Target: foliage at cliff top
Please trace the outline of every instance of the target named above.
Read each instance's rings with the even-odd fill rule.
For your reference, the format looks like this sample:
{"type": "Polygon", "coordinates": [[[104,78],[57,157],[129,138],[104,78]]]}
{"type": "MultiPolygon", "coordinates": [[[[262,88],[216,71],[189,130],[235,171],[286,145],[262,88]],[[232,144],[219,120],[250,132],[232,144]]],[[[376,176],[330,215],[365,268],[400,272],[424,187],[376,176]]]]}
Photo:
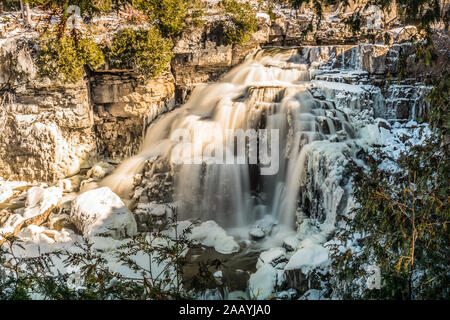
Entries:
{"type": "MultiPolygon", "coordinates": [[[[24,0],[23,3],[28,3],[32,6],[40,7],[45,10],[57,12],[67,15],[66,9],[70,6],[77,6],[81,9],[81,14],[93,15],[98,14],[102,12],[109,12],[118,8],[128,3],[131,3],[131,0],[24,0]]],[[[19,0],[7,0],[5,1],[15,5],[16,9],[20,7],[19,0]]]]}
{"type": "Polygon", "coordinates": [[[104,55],[92,38],[82,35],[74,36],[68,33],[60,34],[52,29],[48,29],[40,38],[38,42],[39,47],[38,52],[38,59],[37,64],[39,68],[39,75],[45,76],[65,82],[76,82],[82,79],[86,67],[94,70],[104,63],[104,55]]]}
{"type": "Polygon", "coordinates": [[[224,26],[224,40],[226,44],[242,44],[249,41],[251,34],[257,31],[258,25],[257,20],[256,11],[250,3],[246,2],[240,2],[236,0],[224,0],[221,4],[227,13],[231,15],[231,23],[224,26]]]}
{"type": "Polygon", "coordinates": [[[133,7],[143,11],[148,16],[148,20],[156,25],[163,35],[163,36],[172,37],[177,35],[191,22],[193,22],[202,15],[202,3],[197,0],[133,0],[132,3],[133,7]]]}
{"type": "Polygon", "coordinates": [[[173,54],[171,50],[172,42],[169,38],[163,38],[158,29],[151,27],[148,29],[140,28],[136,30],[129,28],[125,28],[121,30],[114,36],[113,41],[108,53],[108,57],[113,68],[128,69],[134,69],[139,73],[143,75],[147,78],[155,77],[161,73],[171,60],[173,54]]]}

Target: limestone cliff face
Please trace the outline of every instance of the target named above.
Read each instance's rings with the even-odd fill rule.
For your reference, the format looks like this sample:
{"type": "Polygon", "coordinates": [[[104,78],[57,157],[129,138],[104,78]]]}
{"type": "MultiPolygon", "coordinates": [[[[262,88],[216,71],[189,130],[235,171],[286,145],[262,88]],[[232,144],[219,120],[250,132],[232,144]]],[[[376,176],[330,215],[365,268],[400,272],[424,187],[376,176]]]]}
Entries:
{"type": "Polygon", "coordinates": [[[89,96],[87,86],[82,82],[70,85],[64,85],[54,82],[38,80],[32,56],[32,48],[30,43],[20,38],[10,38],[2,41],[2,45],[0,49],[0,87],[4,88],[1,94],[0,115],[0,174],[11,179],[16,179],[46,181],[52,181],[77,173],[81,167],[90,165],[96,156],[96,146],[93,128],[93,117],[89,103],[89,96]]]}
{"type": "Polygon", "coordinates": [[[138,150],[147,125],[160,115],[171,110],[175,107],[175,90],[174,79],[170,71],[166,70],[163,74],[145,83],[140,83],[132,73],[119,71],[107,71],[94,73],[90,79],[90,85],[94,116],[94,125],[98,143],[98,153],[105,157],[116,160],[120,160],[135,154],[138,150]]]}
{"type": "MultiPolygon", "coordinates": [[[[189,29],[176,39],[173,50],[175,55],[170,67],[158,77],[142,84],[133,72],[124,70],[105,70],[86,75],[85,79],[76,84],[68,85],[38,78],[34,61],[35,49],[32,41],[38,34],[21,29],[12,22],[0,25],[0,176],[23,180],[54,181],[73,175],[97,161],[106,160],[117,162],[138,152],[146,128],[155,118],[187,100],[191,90],[199,83],[215,81],[224,73],[263,46],[295,45],[304,48],[313,60],[332,64],[358,63],[361,70],[383,77],[387,74],[395,74],[400,54],[407,53],[410,47],[407,43],[416,32],[414,27],[398,28],[390,10],[383,12],[373,6],[362,13],[362,27],[360,33],[356,35],[347,28],[344,22],[355,8],[352,2],[348,8],[333,7],[326,10],[324,20],[310,32],[306,32],[313,19],[312,12],[304,8],[297,12],[285,6],[277,6],[275,19],[271,20],[267,14],[259,14],[259,29],[245,45],[224,45],[223,40],[223,21],[229,18],[209,9],[203,26],[189,29]],[[327,47],[307,47],[326,43],[327,47]],[[359,52],[353,56],[355,50],[359,52]]],[[[412,114],[409,107],[394,99],[394,111],[408,119],[412,114]]],[[[110,36],[118,27],[117,22],[114,27],[105,27],[101,37],[110,36]]],[[[399,90],[390,89],[394,98],[399,96],[399,90]]],[[[413,92],[405,99],[418,94],[413,92]]]]}

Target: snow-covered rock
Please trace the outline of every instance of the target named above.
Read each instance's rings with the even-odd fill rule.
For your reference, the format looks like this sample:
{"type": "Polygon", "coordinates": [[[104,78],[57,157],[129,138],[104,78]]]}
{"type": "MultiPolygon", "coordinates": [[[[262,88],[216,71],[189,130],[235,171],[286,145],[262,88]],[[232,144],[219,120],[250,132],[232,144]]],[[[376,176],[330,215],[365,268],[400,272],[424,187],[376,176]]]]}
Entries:
{"type": "MultiPolygon", "coordinates": [[[[0,237],[2,236],[4,237],[14,235],[18,233],[23,224],[25,220],[20,214],[14,214],[10,216],[9,217],[3,226],[0,230],[0,237]]],[[[2,243],[0,239],[0,244],[2,243]]]]}
{"type": "Polygon", "coordinates": [[[262,267],[255,273],[250,276],[249,285],[248,289],[249,291],[250,298],[260,300],[265,300],[270,298],[273,294],[277,281],[278,270],[276,270],[271,264],[267,264],[262,267]]]}
{"type": "Polygon", "coordinates": [[[169,204],[153,202],[149,202],[145,203],[138,203],[134,212],[139,232],[146,232],[151,230],[155,225],[158,226],[165,222],[167,218],[172,217],[174,208],[176,207],[176,204],[169,204]]]}
{"type": "Polygon", "coordinates": [[[286,261],[287,261],[286,254],[286,250],[283,248],[272,248],[267,251],[261,253],[260,257],[258,259],[256,266],[258,270],[266,264],[271,264],[274,266],[281,262],[286,261]]]}
{"type": "Polygon", "coordinates": [[[33,187],[28,190],[25,204],[25,208],[23,213],[23,217],[28,220],[28,219],[42,217],[38,220],[41,220],[40,223],[33,221],[32,224],[40,224],[45,221],[52,210],[58,205],[62,198],[62,189],[58,187],[51,187],[46,189],[39,187],[33,187]]]}
{"type": "Polygon", "coordinates": [[[55,243],[55,235],[59,232],[55,231],[49,230],[43,227],[34,225],[31,225],[24,228],[19,232],[17,236],[21,239],[35,242],[42,241],[51,244],[55,243]]]}
{"type": "Polygon", "coordinates": [[[84,237],[90,240],[95,240],[94,237],[110,236],[115,239],[121,239],[135,235],[137,232],[137,227],[135,219],[132,213],[125,205],[122,200],[107,187],[92,190],[84,193],[77,197],[73,203],[70,215],[71,219],[77,228],[83,233],[84,237]]]}
{"type": "Polygon", "coordinates": [[[249,232],[250,236],[256,240],[264,238],[266,236],[271,234],[273,228],[276,224],[276,222],[272,216],[268,215],[267,215],[262,219],[257,221],[251,228],[249,232]]]}
{"type": "Polygon", "coordinates": [[[45,222],[48,218],[50,214],[58,205],[62,197],[62,190],[57,187],[46,188],[46,189],[39,187],[33,187],[28,190],[26,196],[25,207],[15,211],[17,212],[9,217],[0,230],[0,245],[4,242],[4,238],[10,236],[17,236],[23,227],[26,227],[31,225],[38,226],[45,222]]]}
{"type": "Polygon", "coordinates": [[[0,203],[3,203],[7,201],[13,196],[13,192],[12,188],[11,188],[7,185],[1,185],[0,183],[0,203]]]}
{"type": "Polygon", "coordinates": [[[238,252],[240,248],[238,243],[234,239],[233,237],[228,235],[224,229],[219,226],[216,222],[212,221],[207,221],[197,226],[193,227],[190,239],[194,241],[202,244],[206,246],[214,247],[215,250],[220,253],[227,254],[238,252]]]}
{"type": "Polygon", "coordinates": [[[317,244],[312,244],[308,246],[300,249],[290,258],[288,263],[285,267],[285,270],[289,270],[302,269],[305,273],[311,268],[324,264],[328,262],[328,250],[322,246],[317,244]]]}

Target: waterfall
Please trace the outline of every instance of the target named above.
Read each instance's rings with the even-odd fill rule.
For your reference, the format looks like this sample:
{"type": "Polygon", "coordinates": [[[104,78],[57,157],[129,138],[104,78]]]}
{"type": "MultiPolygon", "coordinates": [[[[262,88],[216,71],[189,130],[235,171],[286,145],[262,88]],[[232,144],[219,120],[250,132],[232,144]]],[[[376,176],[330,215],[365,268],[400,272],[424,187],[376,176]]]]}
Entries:
{"type": "MultiPolygon", "coordinates": [[[[345,113],[335,108],[334,103],[317,94],[317,88],[311,80],[313,60],[319,58],[319,53],[311,50],[271,48],[262,50],[229,72],[218,83],[198,85],[193,91],[188,101],[181,107],[160,117],[149,126],[140,152],[120,165],[113,174],[101,182],[123,196],[131,189],[134,175],[139,173],[148,159],[156,156],[170,160],[174,168],[175,199],[179,205],[181,219],[214,220],[223,226],[229,228],[250,226],[260,220],[268,218],[293,230],[298,206],[300,188],[305,177],[309,146],[311,142],[341,137],[355,138],[355,132],[345,113]],[[250,129],[267,132],[267,140],[279,139],[276,150],[270,145],[266,151],[272,156],[276,154],[280,157],[276,174],[262,175],[262,163],[249,164],[251,136],[244,136],[244,154],[240,153],[235,143],[230,149],[228,142],[240,140],[235,135],[236,129],[248,133],[250,129]]],[[[260,140],[257,149],[261,150],[264,146],[260,140]]],[[[259,153],[258,160],[263,161],[259,153]]]]}

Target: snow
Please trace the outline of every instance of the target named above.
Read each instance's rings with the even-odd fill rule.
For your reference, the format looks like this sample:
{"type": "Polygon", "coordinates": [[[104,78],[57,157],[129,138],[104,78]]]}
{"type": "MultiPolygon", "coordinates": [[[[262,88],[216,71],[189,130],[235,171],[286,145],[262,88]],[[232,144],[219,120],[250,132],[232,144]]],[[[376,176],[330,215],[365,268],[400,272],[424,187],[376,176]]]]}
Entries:
{"type": "Polygon", "coordinates": [[[203,245],[213,247],[218,252],[224,254],[229,254],[237,252],[240,250],[239,244],[235,241],[233,237],[228,235],[225,230],[221,227],[214,221],[206,221],[199,225],[192,228],[192,232],[189,237],[192,240],[203,245]]]}
{"type": "Polygon", "coordinates": [[[407,123],[401,124],[397,122],[392,125],[390,130],[370,124],[360,130],[361,136],[360,144],[363,145],[369,146],[368,150],[372,151],[371,145],[379,145],[381,150],[389,156],[383,160],[380,166],[380,169],[389,171],[394,173],[400,170],[396,162],[397,159],[412,146],[423,144],[430,135],[431,133],[430,127],[426,124],[419,124],[414,121],[408,121],[407,123]]]}
{"type": "Polygon", "coordinates": [[[117,240],[137,234],[137,225],[134,217],[130,210],[125,205],[120,198],[107,187],[105,187],[85,192],[77,197],[73,203],[70,215],[72,220],[85,237],[95,242],[94,240],[100,241],[97,237],[101,237],[107,235],[117,240]]]}
{"type": "Polygon", "coordinates": [[[260,19],[264,20],[266,23],[270,23],[271,21],[271,20],[270,16],[266,13],[258,12],[256,15],[257,18],[260,19]]]}
{"type": "Polygon", "coordinates": [[[3,203],[7,201],[12,197],[14,193],[11,187],[10,187],[6,185],[1,185],[0,183],[0,203],[3,203]]]}
{"type": "Polygon", "coordinates": [[[329,251],[321,245],[311,243],[305,247],[300,249],[290,258],[288,263],[285,267],[285,270],[294,270],[301,269],[303,273],[307,274],[307,270],[317,266],[326,264],[329,261],[328,258],[329,251]]]}
{"type": "Polygon", "coordinates": [[[311,289],[307,291],[298,299],[301,300],[324,300],[323,297],[323,292],[320,290],[315,289],[311,289]]]}
{"type": "MultiPolygon", "coordinates": [[[[151,203],[139,203],[137,206],[137,211],[140,212],[144,212],[148,213],[153,216],[158,217],[166,216],[167,215],[171,216],[173,212],[171,207],[167,204],[162,204],[154,202],[149,202],[151,203]]],[[[175,202],[171,205],[176,206],[175,202]]]]}
{"type": "Polygon", "coordinates": [[[257,272],[251,275],[249,281],[249,286],[248,288],[251,299],[262,300],[266,300],[272,297],[277,281],[278,270],[276,270],[271,264],[267,264],[257,270],[257,272]]]}
{"type": "Polygon", "coordinates": [[[14,195],[14,193],[18,191],[24,187],[28,185],[28,183],[27,182],[17,181],[4,181],[2,177],[0,177],[0,203],[4,203],[10,200],[14,195]]]}
{"type": "Polygon", "coordinates": [[[22,215],[16,213],[16,214],[11,215],[0,230],[0,236],[13,234],[14,232],[25,220],[22,216],[22,215]]]}
{"type": "Polygon", "coordinates": [[[364,91],[361,86],[362,85],[354,85],[345,83],[337,82],[333,82],[318,80],[313,80],[312,83],[316,86],[325,89],[329,89],[349,92],[354,94],[363,93],[364,91]]]}
{"type": "Polygon", "coordinates": [[[22,229],[17,236],[17,237],[35,242],[41,241],[48,244],[52,244],[55,243],[55,236],[60,233],[57,231],[51,230],[47,230],[43,227],[34,225],[30,225],[25,228],[22,229]]]}
{"type": "Polygon", "coordinates": [[[285,258],[286,252],[287,251],[283,248],[272,248],[267,251],[261,253],[260,257],[258,259],[256,266],[257,269],[259,269],[265,265],[268,264],[272,264],[278,262],[283,258],[285,258]]]}
{"type": "Polygon", "coordinates": [[[44,189],[40,187],[33,187],[28,190],[25,204],[25,208],[23,214],[24,219],[28,219],[39,215],[45,213],[54,208],[58,205],[62,198],[62,189],[58,187],[52,187],[44,189]]]}
{"type": "Polygon", "coordinates": [[[363,128],[361,128],[360,133],[363,138],[367,144],[368,145],[373,145],[378,144],[378,145],[386,143],[390,139],[391,135],[391,133],[386,129],[375,124],[370,124],[363,128]]]}

